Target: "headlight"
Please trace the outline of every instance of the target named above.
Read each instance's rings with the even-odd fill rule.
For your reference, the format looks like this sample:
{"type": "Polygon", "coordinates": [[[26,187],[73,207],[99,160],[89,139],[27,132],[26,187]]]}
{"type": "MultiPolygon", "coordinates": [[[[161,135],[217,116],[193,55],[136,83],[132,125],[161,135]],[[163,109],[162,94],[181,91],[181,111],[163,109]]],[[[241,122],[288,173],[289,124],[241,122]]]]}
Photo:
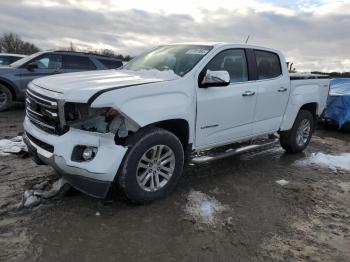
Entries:
{"type": "Polygon", "coordinates": [[[92,108],[88,105],[84,103],[73,103],[69,102],[65,104],[65,119],[67,124],[71,124],[77,122],[83,121],[90,118],[100,115],[104,114],[109,108],[92,108]]]}
{"type": "MultiPolygon", "coordinates": [[[[128,134],[128,128],[126,124],[125,118],[116,110],[112,108],[91,108],[89,105],[81,103],[65,103],[65,118],[67,125],[75,128],[93,132],[106,133],[110,132],[113,133],[117,133],[119,137],[126,137],[128,134]]],[[[129,124],[132,130],[134,127],[129,124]]]]}

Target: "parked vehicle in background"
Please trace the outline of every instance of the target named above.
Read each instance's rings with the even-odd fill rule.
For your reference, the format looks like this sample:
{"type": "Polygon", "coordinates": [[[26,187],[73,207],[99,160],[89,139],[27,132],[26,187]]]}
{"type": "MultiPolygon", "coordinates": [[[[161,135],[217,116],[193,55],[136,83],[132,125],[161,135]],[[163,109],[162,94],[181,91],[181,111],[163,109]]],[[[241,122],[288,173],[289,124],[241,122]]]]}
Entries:
{"type": "Polygon", "coordinates": [[[331,87],[324,116],[325,119],[338,125],[339,129],[350,130],[350,78],[336,78],[331,81],[331,87]]]}
{"type": "Polygon", "coordinates": [[[28,83],[34,79],[45,76],[56,74],[84,71],[101,70],[117,68],[122,66],[122,62],[118,59],[106,56],[86,53],[67,51],[52,51],[48,52],[39,52],[21,59],[7,66],[0,67],[0,111],[7,110],[13,101],[24,101],[25,93],[28,83]]]}
{"type": "Polygon", "coordinates": [[[25,141],[34,160],[38,163],[49,164],[74,187],[92,196],[104,198],[115,183],[129,200],[138,203],[146,203],[163,197],[173,189],[182,173],[187,159],[191,158],[193,162],[198,164],[237,154],[249,150],[270,146],[278,141],[287,152],[295,153],[303,151],[310,141],[317,117],[322,113],[328,96],[330,78],[318,75],[289,75],[284,56],[281,52],[263,47],[240,44],[214,43],[192,43],[161,46],[134,58],[120,70],[93,72],[86,72],[41,78],[30,83],[27,92],[26,117],[24,121],[25,141]]]}
{"type": "Polygon", "coordinates": [[[27,56],[25,55],[16,54],[6,53],[0,53],[0,66],[3,66],[8,65],[16,61],[25,57],[27,56]]]}

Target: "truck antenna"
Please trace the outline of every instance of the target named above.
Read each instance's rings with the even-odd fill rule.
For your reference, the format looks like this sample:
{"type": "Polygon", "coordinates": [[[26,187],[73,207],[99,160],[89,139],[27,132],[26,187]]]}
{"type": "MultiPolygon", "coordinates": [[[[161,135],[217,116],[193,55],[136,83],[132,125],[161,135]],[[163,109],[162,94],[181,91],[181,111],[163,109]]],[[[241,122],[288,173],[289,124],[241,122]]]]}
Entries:
{"type": "Polygon", "coordinates": [[[249,34],[245,41],[246,45],[248,43],[250,36],[249,34]]]}

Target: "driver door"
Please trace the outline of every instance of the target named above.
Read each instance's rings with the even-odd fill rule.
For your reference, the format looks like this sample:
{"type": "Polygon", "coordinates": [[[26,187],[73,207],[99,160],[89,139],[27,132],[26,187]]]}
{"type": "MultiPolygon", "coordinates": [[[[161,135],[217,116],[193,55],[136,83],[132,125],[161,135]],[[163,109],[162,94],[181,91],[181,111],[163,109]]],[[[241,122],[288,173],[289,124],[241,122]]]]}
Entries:
{"type": "Polygon", "coordinates": [[[196,132],[196,147],[207,147],[214,145],[224,144],[252,136],[252,128],[254,116],[254,112],[257,99],[257,89],[254,81],[249,81],[247,60],[244,49],[231,49],[220,52],[207,64],[206,70],[219,71],[223,70],[228,72],[230,76],[230,84],[227,86],[216,86],[205,88],[198,88],[197,95],[197,109],[196,132]]]}
{"type": "Polygon", "coordinates": [[[26,67],[22,68],[21,79],[21,84],[22,90],[26,89],[29,82],[37,78],[55,74],[61,73],[62,61],[61,55],[57,54],[44,54],[40,56],[27,63],[27,67],[29,64],[33,64],[37,65],[37,68],[32,68],[30,69],[26,67]]]}

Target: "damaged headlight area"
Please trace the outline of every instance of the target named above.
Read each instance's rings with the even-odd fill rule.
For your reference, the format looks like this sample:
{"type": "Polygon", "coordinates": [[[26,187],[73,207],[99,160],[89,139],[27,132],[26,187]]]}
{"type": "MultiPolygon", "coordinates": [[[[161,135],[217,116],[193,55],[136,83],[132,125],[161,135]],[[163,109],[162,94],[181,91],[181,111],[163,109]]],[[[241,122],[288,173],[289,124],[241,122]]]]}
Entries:
{"type": "Polygon", "coordinates": [[[69,102],[65,104],[65,121],[68,126],[83,130],[92,132],[105,133],[112,133],[116,134],[121,138],[127,137],[129,131],[134,132],[138,130],[139,126],[131,120],[126,117],[116,110],[112,108],[92,108],[88,105],[83,103],[71,103],[69,102]]]}

